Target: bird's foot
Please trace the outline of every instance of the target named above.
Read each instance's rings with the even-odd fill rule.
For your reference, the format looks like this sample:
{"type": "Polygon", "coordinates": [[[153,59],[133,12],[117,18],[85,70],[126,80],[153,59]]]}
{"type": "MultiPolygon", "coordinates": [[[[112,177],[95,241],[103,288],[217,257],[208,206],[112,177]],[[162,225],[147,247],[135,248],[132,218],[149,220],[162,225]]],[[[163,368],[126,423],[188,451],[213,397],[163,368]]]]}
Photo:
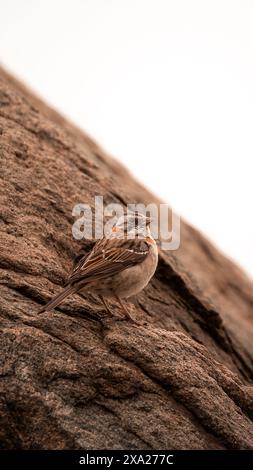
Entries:
{"type": "Polygon", "coordinates": [[[140,322],[140,321],[133,318],[131,313],[130,312],[128,308],[118,296],[117,299],[121,306],[123,310],[125,315],[123,319],[128,321],[139,326],[143,326],[143,322],[140,322]]]}
{"type": "Polygon", "coordinates": [[[145,324],[146,323],[135,319],[130,312],[126,305],[124,305],[121,299],[117,297],[117,300],[121,306],[124,313],[124,316],[119,316],[121,317],[116,316],[114,312],[111,309],[111,307],[108,301],[105,297],[101,296],[101,299],[105,307],[106,312],[109,314],[110,322],[111,320],[118,321],[127,321],[138,326],[144,326],[145,324]]]}
{"type": "Polygon", "coordinates": [[[125,320],[138,326],[145,326],[145,322],[140,321],[128,316],[125,316],[124,320],[125,318],[125,320]]]}

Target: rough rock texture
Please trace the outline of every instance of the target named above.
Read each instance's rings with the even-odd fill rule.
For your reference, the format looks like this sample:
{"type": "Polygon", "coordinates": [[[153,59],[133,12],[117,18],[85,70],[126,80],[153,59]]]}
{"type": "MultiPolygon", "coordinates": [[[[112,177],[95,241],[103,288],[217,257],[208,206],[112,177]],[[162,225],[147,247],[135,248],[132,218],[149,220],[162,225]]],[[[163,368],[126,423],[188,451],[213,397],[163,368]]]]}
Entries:
{"type": "MultiPolygon", "coordinates": [[[[43,103],[2,69],[0,75],[0,248],[0,349],[0,436],[1,448],[35,449],[98,448],[150,449],[154,448],[195,449],[253,449],[253,295],[252,282],[230,261],[221,254],[196,230],[183,223],[181,248],[174,252],[161,252],[157,273],[149,287],[136,298],[133,315],[147,324],[139,327],[126,321],[108,320],[99,299],[91,295],[85,297],[73,296],[52,313],[37,314],[38,308],[59,291],[80,248],[80,242],[73,240],[71,230],[73,219],[70,211],[77,202],[94,203],[94,194],[103,194],[106,202],[150,202],[158,200],[132,178],[122,166],[109,157],[88,137],[43,103]]],[[[115,305],[115,318],[119,318],[120,310],[115,305]]],[[[89,249],[83,242],[82,249],[89,249]]]]}

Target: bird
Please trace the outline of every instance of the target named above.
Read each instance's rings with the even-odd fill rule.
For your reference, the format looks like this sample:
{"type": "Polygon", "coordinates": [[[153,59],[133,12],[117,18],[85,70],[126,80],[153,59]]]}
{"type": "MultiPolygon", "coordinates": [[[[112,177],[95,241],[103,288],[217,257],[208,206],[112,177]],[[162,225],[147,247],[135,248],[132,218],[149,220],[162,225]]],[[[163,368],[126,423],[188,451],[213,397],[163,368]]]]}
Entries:
{"type": "Polygon", "coordinates": [[[110,235],[97,241],[90,252],[82,257],[75,266],[68,278],[64,288],[61,292],[50,300],[38,313],[50,311],[60,305],[65,298],[74,293],[92,292],[100,296],[107,313],[113,316],[108,300],[111,299],[118,301],[125,315],[125,318],[135,323],[124,300],[136,295],[145,288],[155,273],[158,262],[158,250],[156,242],[151,233],[150,228],[151,218],[139,212],[129,212],[119,217],[117,221],[112,227],[110,235]]]}

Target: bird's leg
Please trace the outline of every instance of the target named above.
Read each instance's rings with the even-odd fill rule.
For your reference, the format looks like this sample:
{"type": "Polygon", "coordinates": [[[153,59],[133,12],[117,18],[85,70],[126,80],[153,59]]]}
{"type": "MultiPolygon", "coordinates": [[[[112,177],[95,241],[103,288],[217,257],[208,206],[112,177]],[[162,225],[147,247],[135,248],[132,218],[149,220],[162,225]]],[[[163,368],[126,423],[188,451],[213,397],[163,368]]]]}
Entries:
{"type": "Polygon", "coordinates": [[[129,311],[126,305],[124,305],[121,299],[117,296],[116,297],[116,298],[121,306],[127,318],[134,323],[138,324],[139,323],[135,320],[134,320],[129,311]]]}
{"type": "Polygon", "coordinates": [[[108,303],[106,298],[102,295],[101,294],[101,299],[105,308],[107,312],[108,313],[112,316],[114,316],[114,315],[110,308],[109,303],[108,303]]]}

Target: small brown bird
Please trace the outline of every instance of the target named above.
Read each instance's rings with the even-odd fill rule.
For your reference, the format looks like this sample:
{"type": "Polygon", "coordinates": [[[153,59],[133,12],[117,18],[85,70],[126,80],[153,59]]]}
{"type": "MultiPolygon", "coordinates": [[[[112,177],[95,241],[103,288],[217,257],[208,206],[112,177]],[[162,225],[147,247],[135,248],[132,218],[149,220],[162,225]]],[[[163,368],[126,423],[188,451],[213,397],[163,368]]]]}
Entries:
{"type": "Polygon", "coordinates": [[[154,274],[158,263],[158,251],[156,243],[151,234],[150,229],[150,218],[145,216],[140,213],[135,212],[119,218],[117,222],[113,227],[111,236],[97,241],[90,253],[82,257],[69,277],[64,290],[50,301],[41,309],[39,313],[51,310],[59,305],[70,294],[88,291],[92,291],[100,296],[107,311],[113,315],[107,302],[108,298],[116,298],[119,302],[126,315],[129,319],[133,320],[126,306],[121,299],[126,299],[139,293],[148,283],[154,274]]]}

